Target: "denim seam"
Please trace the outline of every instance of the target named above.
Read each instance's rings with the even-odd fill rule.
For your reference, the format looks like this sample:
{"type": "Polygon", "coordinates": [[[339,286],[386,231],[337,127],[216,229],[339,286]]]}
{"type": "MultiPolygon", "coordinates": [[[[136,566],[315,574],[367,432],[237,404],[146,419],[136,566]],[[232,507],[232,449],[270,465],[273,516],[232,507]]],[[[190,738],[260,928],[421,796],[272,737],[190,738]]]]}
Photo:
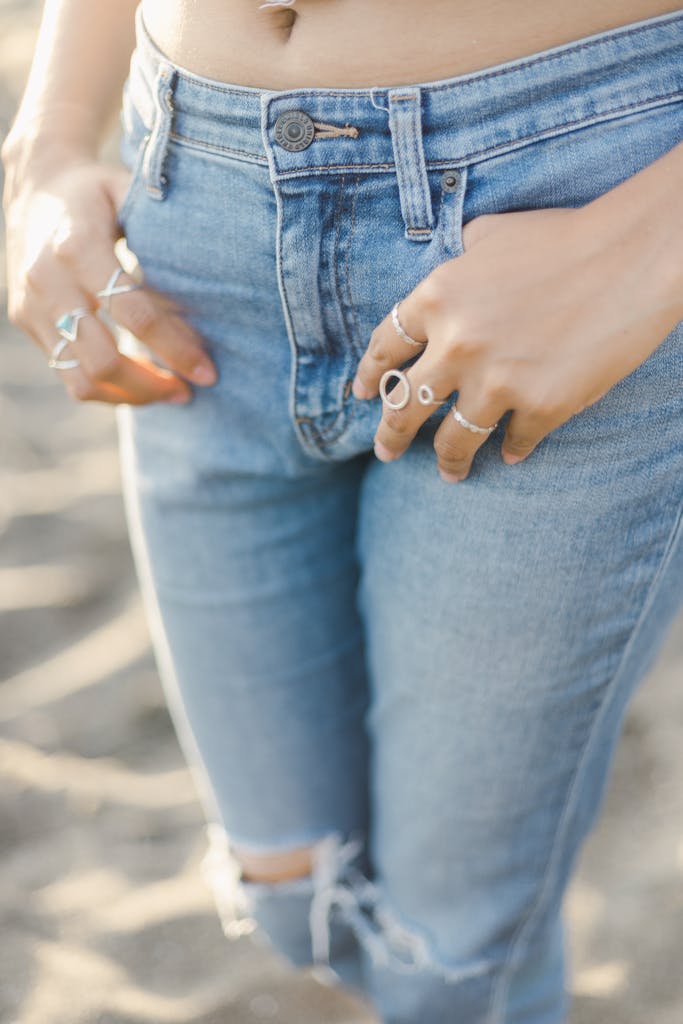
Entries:
{"type": "MultiPolygon", "coordinates": [[[[522,136],[479,150],[469,152],[455,158],[426,161],[427,168],[456,167],[473,159],[506,150],[508,151],[523,147],[529,141],[558,134],[565,128],[575,128],[597,124],[609,119],[616,113],[630,111],[636,113],[645,111],[665,100],[683,101],[683,91],[675,91],[634,103],[612,108],[586,118],[581,118],[553,125],[528,135],[522,136]]],[[[320,171],[350,169],[379,169],[394,170],[395,163],[365,163],[313,165],[277,173],[280,179],[302,176],[313,171],[320,171]]]]}
{"type": "Polygon", "coordinates": [[[248,162],[255,162],[267,165],[268,161],[266,156],[261,156],[250,151],[246,151],[231,147],[224,146],[214,143],[207,143],[197,139],[174,132],[172,132],[169,137],[173,142],[186,148],[197,149],[207,152],[225,153],[230,155],[235,154],[249,158],[248,162]]]}
{"type": "MultiPolygon", "coordinates": [[[[348,239],[344,256],[340,252],[339,239],[341,224],[341,217],[346,174],[342,174],[339,192],[339,201],[337,213],[337,228],[335,241],[334,264],[334,279],[339,309],[346,337],[349,344],[349,355],[344,366],[348,367],[354,348],[354,339],[350,330],[344,306],[344,302],[340,285],[339,274],[340,264],[344,267],[347,288],[348,292],[348,264],[350,244],[350,238],[348,239]]],[[[354,228],[356,194],[355,190],[351,200],[352,215],[351,234],[352,236],[354,228]]],[[[346,378],[349,371],[345,371],[344,389],[346,389],[346,378]]],[[[339,412],[344,411],[344,404],[339,412]]]]}
{"type": "MultiPolygon", "coordinates": [[[[673,102],[679,100],[683,101],[683,91],[679,90],[608,109],[584,118],[580,118],[550,126],[528,135],[522,136],[488,147],[466,153],[454,159],[426,160],[426,166],[433,169],[442,167],[455,166],[490,153],[495,154],[501,150],[521,148],[525,142],[545,136],[549,137],[565,128],[583,125],[589,126],[610,118],[613,114],[630,111],[635,112],[642,112],[665,100],[673,102]]],[[[171,131],[170,138],[179,145],[210,153],[245,156],[251,162],[267,165],[268,159],[252,152],[205,142],[171,131]]],[[[282,179],[291,177],[302,176],[310,172],[332,170],[343,170],[382,169],[392,172],[395,168],[395,162],[380,162],[376,163],[357,163],[312,165],[287,171],[280,171],[277,176],[282,179]]]]}
{"type": "Polygon", "coordinates": [[[354,187],[351,211],[351,220],[350,231],[346,249],[345,268],[346,288],[346,292],[348,300],[348,305],[355,327],[355,331],[349,332],[350,339],[356,350],[362,351],[362,341],[359,321],[357,312],[351,292],[350,275],[349,267],[350,263],[350,256],[355,229],[355,217],[358,194],[358,186],[360,177],[357,173],[354,178],[354,187]]]}
{"type": "Polygon", "coordinates": [[[589,754],[593,748],[599,725],[613,702],[618,691],[616,684],[626,660],[634,645],[643,622],[655,598],[661,578],[670,560],[683,525],[683,503],[681,503],[664,547],[661,558],[650,584],[637,620],[626,643],[619,662],[612,677],[605,687],[605,693],[576,764],[563,809],[558,822],[545,870],[536,901],[513,935],[505,962],[501,970],[499,984],[494,988],[489,1006],[489,1024],[503,1024],[503,1009],[502,1002],[509,988],[511,971],[519,960],[519,950],[523,949],[522,943],[540,916],[550,895],[562,847],[561,842],[579,796],[584,768],[589,754]]]}

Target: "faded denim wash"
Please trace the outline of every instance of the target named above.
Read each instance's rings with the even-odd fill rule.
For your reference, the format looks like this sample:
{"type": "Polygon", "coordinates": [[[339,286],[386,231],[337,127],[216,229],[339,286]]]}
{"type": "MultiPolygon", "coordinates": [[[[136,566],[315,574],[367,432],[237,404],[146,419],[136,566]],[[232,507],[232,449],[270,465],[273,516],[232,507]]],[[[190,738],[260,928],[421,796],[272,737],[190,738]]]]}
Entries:
{"type": "MultiPolygon", "coordinates": [[[[203,795],[211,840],[205,863],[229,935],[249,930],[298,964],[329,964],[335,976],[365,992],[386,1024],[561,1024],[568,1009],[562,899],[583,841],[596,820],[629,699],[650,667],[683,600],[683,321],[644,362],[598,401],[551,433],[517,466],[504,465],[499,452],[508,414],[478,452],[466,481],[447,485],[435,469],[434,431],[451,404],[436,409],[403,457],[385,465],[371,453],[382,400],[357,401],[349,386],[373,328],[435,265],[462,255],[462,225],[484,213],[586,204],[666,153],[683,138],[683,11],[631,24],[472,74],[397,87],[258,89],[206,80],[170,63],[150,41],[138,10],[138,43],[124,92],[122,158],[134,173],[119,218],[149,283],[180,302],[220,370],[216,386],[196,389],[190,405],[119,406],[117,412],[127,517],[158,664],[179,736],[203,795]],[[312,877],[271,884],[241,880],[232,843],[267,852],[315,843],[312,877]],[[280,115],[303,110],[314,135],[302,149],[283,146],[280,115]]],[[[127,350],[146,352],[140,341],[121,335],[127,350]]]]}

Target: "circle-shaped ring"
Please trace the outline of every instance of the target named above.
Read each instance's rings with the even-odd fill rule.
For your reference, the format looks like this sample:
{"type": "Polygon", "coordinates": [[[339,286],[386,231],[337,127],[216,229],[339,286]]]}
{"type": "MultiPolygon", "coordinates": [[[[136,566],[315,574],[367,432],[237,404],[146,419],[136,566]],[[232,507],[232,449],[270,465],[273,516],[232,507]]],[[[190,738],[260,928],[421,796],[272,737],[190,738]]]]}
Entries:
{"type": "Polygon", "coordinates": [[[424,383],[419,386],[417,396],[420,403],[425,406],[432,405],[443,405],[445,400],[436,400],[434,394],[432,387],[428,384],[424,383]]]}
{"type": "Polygon", "coordinates": [[[425,341],[418,341],[406,333],[400,322],[398,315],[398,309],[399,303],[397,302],[391,310],[391,317],[394,328],[398,335],[406,342],[415,347],[423,348],[428,343],[425,341]]]}
{"type": "Polygon", "coordinates": [[[463,416],[457,409],[455,403],[452,407],[452,411],[455,418],[461,425],[472,432],[480,434],[490,434],[498,426],[498,422],[488,427],[481,427],[472,423],[463,416]]]}
{"type": "Polygon", "coordinates": [[[64,349],[71,343],[67,338],[61,337],[51,351],[48,363],[48,367],[54,369],[69,369],[74,368],[80,365],[80,359],[73,359],[59,360],[59,356],[64,349]]]}
{"type": "Polygon", "coordinates": [[[403,409],[408,403],[410,396],[410,386],[409,381],[405,374],[400,369],[391,368],[384,372],[379,383],[379,389],[383,402],[390,408],[396,410],[403,409]],[[403,383],[405,394],[398,403],[391,400],[386,391],[386,386],[389,380],[394,377],[403,383]]]}

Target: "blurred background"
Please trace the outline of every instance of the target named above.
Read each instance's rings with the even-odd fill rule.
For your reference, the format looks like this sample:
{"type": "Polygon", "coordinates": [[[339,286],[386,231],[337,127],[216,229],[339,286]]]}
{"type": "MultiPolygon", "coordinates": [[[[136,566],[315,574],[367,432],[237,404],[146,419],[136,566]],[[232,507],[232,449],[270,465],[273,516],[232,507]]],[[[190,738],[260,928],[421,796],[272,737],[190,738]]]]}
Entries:
{"type": "MultiPolygon", "coordinates": [[[[0,235],[0,688],[0,1024],[253,1024],[258,1021],[304,1024],[368,1024],[373,1019],[358,1003],[264,952],[248,936],[228,942],[223,936],[198,866],[205,849],[200,805],[171,728],[151,654],[126,535],[111,406],[72,403],[36,346],[7,324],[3,241],[0,235]]],[[[631,704],[599,825],[585,848],[566,903],[571,932],[572,1024],[681,1024],[683,1020],[683,615],[679,616],[658,661],[631,704]]],[[[27,73],[41,6],[33,0],[0,0],[0,138],[5,136],[27,73]]]]}

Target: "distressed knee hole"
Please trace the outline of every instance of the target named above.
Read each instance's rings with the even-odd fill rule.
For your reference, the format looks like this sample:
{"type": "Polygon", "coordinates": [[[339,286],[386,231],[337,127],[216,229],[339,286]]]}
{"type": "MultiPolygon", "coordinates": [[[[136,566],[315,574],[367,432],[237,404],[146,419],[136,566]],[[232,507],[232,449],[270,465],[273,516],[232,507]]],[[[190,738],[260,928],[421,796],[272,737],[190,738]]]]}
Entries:
{"type": "Polygon", "coordinates": [[[280,852],[256,852],[240,846],[233,846],[234,853],[241,867],[241,876],[243,881],[272,882],[284,881],[311,874],[313,846],[304,846],[295,848],[290,851],[280,852]]]}
{"type": "Polygon", "coordinates": [[[285,953],[292,944],[292,934],[306,932],[310,941],[310,963],[327,968],[332,967],[333,931],[340,922],[349,928],[372,961],[399,974],[426,973],[448,981],[459,981],[488,974],[495,965],[484,958],[447,962],[437,951],[431,937],[419,928],[404,920],[388,905],[380,889],[363,871],[365,846],[363,837],[355,836],[344,841],[338,832],[329,833],[311,845],[270,852],[234,845],[220,825],[209,825],[209,848],[202,862],[202,873],[212,890],[225,935],[234,937],[255,932],[260,921],[267,921],[280,935],[279,946],[285,953]],[[248,877],[254,871],[259,877],[248,877]]]}

